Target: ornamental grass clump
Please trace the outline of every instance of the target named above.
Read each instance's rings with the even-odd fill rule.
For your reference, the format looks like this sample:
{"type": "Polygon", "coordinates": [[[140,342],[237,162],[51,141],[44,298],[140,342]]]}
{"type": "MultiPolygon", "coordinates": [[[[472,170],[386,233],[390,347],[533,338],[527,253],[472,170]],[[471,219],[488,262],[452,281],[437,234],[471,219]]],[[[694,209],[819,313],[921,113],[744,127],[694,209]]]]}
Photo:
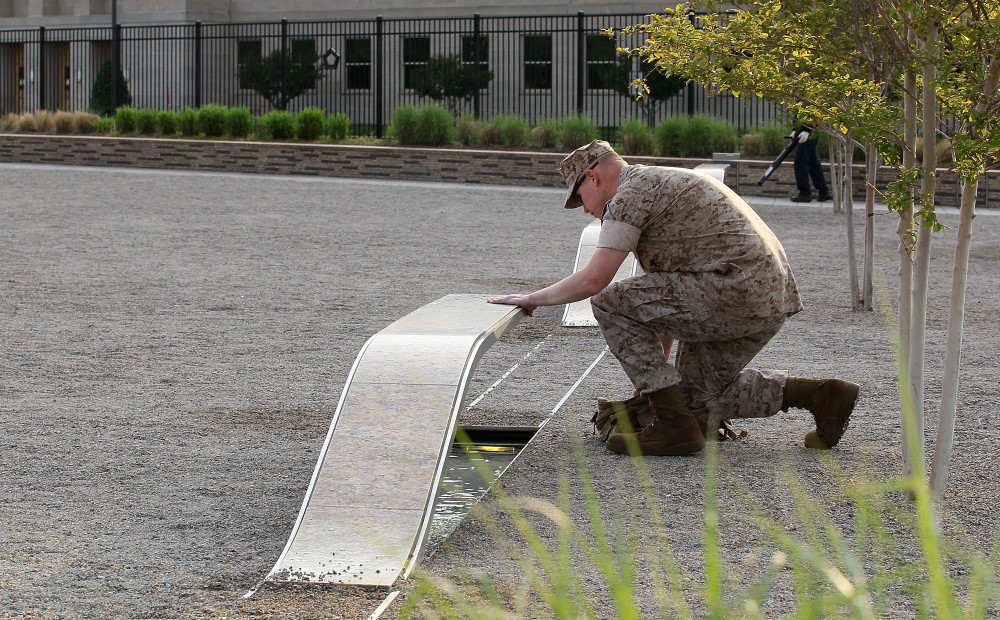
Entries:
{"type": "Polygon", "coordinates": [[[189,108],[185,108],[177,113],[177,120],[178,130],[181,135],[187,137],[197,137],[199,134],[198,116],[196,110],[189,108]]]}
{"type": "Polygon", "coordinates": [[[313,141],[317,140],[322,136],[325,122],[325,112],[321,109],[317,107],[309,107],[299,111],[296,115],[296,135],[299,140],[306,141],[313,141]]]}
{"type": "Polygon", "coordinates": [[[499,132],[501,144],[506,147],[517,148],[523,148],[529,144],[531,136],[531,130],[527,123],[521,118],[515,115],[502,115],[495,119],[499,132]]]}
{"type": "Polygon", "coordinates": [[[59,110],[55,114],[53,118],[54,126],[56,133],[63,134],[69,134],[74,132],[74,114],[59,110]]]}
{"type": "Polygon", "coordinates": [[[16,122],[15,130],[21,132],[30,133],[38,131],[35,117],[32,113],[26,113],[19,116],[16,122]]]}
{"type": "Polygon", "coordinates": [[[136,111],[136,132],[142,135],[150,136],[159,133],[159,125],[158,121],[159,115],[158,111],[150,109],[140,109],[136,111]]]}
{"type": "Polygon", "coordinates": [[[427,105],[418,110],[416,127],[418,143],[427,146],[439,146],[451,144],[454,140],[455,128],[455,119],[450,111],[439,105],[427,105]]]}
{"type": "Polygon", "coordinates": [[[326,120],[324,132],[326,136],[335,142],[340,142],[346,140],[350,134],[351,124],[350,118],[343,112],[339,112],[330,116],[326,120]]]}
{"type": "Polygon", "coordinates": [[[296,126],[295,117],[289,112],[282,110],[273,110],[260,117],[260,127],[264,137],[275,140],[288,140],[293,138],[296,133],[296,126]]]}
{"type": "Polygon", "coordinates": [[[196,113],[196,120],[199,133],[207,137],[214,138],[221,137],[226,134],[227,126],[227,109],[219,105],[210,104],[200,107],[196,113]]]}
{"type": "Polygon", "coordinates": [[[466,115],[457,121],[456,126],[456,134],[459,144],[466,146],[473,146],[478,143],[478,139],[482,124],[470,115],[466,115]]]}
{"type": "Polygon", "coordinates": [[[45,133],[51,133],[55,131],[55,125],[54,116],[49,110],[39,110],[35,112],[35,122],[37,131],[45,133]]]}
{"type": "Polygon", "coordinates": [[[656,155],[657,151],[656,137],[652,128],[637,119],[630,119],[619,130],[619,141],[622,146],[622,155],[649,156],[656,155]]]}
{"type": "Polygon", "coordinates": [[[531,131],[531,145],[536,148],[540,149],[549,150],[556,148],[561,139],[559,124],[551,119],[544,119],[538,121],[531,131]]]}
{"type": "Polygon", "coordinates": [[[598,129],[591,119],[584,115],[575,115],[564,119],[561,125],[561,138],[560,145],[563,150],[571,151],[581,146],[589,143],[599,138],[599,133],[598,129]]]}
{"type": "Polygon", "coordinates": [[[225,122],[227,135],[234,138],[246,138],[252,134],[254,129],[254,119],[249,109],[245,107],[235,107],[227,110],[225,122]]]}
{"type": "Polygon", "coordinates": [[[135,134],[137,126],[137,111],[133,108],[129,106],[120,106],[115,112],[114,120],[115,130],[120,134],[124,135],[135,134]]]}
{"type": "Polygon", "coordinates": [[[166,110],[158,113],[156,121],[159,133],[164,136],[169,137],[174,136],[178,131],[178,120],[177,115],[174,111],[166,110]]]}

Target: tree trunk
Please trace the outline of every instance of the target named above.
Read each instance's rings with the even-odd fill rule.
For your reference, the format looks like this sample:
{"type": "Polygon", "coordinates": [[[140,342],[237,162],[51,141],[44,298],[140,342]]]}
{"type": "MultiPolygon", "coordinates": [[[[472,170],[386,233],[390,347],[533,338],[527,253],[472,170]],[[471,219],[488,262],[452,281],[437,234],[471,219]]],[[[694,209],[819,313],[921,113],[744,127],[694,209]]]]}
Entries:
{"type": "Polygon", "coordinates": [[[833,213],[841,213],[843,210],[843,198],[842,181],[845,173],[842,160],[840,156],[842,152],[837,141],[831,138],[828,142],[829,157],[831,172],[831,183],[833,203],[833,213]]]}
{"type": "Polygon", "coordinates": [[[871,141],[866,141],[866,184],[864,258],[862,296],[862,309],[868,311],[873,309],[874,216],[875,193],[879,158],[875,143],[871,141]]]}
{"type": "Polygon", "coordinates": [[[851,171],[853,162],[853,141],[849,132],[845,137],[844,165],[845,171],[843,184],[846,209],[846,214],[848,253],[850,289],[853,310],[860,310],[862,306],[858,280],[853,212],[851,196],[853,196],[852,179],[851,171]]]}
{"type": "Polygon", "coordinates": [[[943,377],[938,426],[931,472],[931,489],[935,498],[939,498],[945,489],[954,436],[964,321],[965,298],[970,249],[978,186],[978,179],[970,183],[963,183],[961,198],[960,217],[954,263],[943,377]]]}
{"type": "MultiPolygon", "coordinates": [[[[929,267],[932,231],[925,219],[919,229],[916,248],[916,259],[914,267],[913,298],[911,310],[910,362],[909,375],[912,384],[916,434],[921,462],[919,471],[925,471],[924,453],[925,449],[924,426],[924,373],[927,299],[929,282],[929,267]]],[[[923,151],[922,166],[923,170],[920,193],[921,199],[933,206],[935,187],[936,90],[935,86],[936,68],[929,60],[923,67],[923,98],[922,107],[923,151]]],[[[928,29],[928,39],[923,42],[924,51],[928,53],[937,45],[935,28],[932,24],[928,29]]]]}
{"type": "MultiPolygon", "coordinates": [[[[900,368],[905,370],[900,378],[900,399],[904,411],[912,411],[911,398],[913,394],[912,382],[908,374],[910,365],[913,261],[914,242],[913,229],[913,203],[912,198],[899,214],[897,229],[899,262],[898,331],[900,368]]],[[[909,71],[904,76],[904,138],[905,146],[903,160],[903,170],[911,170],[916,167],[917,105],[916,93],[917,81],[915,72],[909,71]]],[[[905,474],[910,475],[913,471],[909,438],[906,430],[909,425],[904,414],[903,419],[903,461],[905,474]]]]}

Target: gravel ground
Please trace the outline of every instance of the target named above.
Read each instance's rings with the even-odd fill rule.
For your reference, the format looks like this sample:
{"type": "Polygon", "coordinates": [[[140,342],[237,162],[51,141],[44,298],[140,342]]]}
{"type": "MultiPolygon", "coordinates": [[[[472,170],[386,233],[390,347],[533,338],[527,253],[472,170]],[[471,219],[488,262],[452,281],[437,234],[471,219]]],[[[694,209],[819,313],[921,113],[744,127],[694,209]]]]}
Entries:
{"type": "MultiPolygon", "coordinates": [[[[0,165],[0,442],[0,618],[367,618],[388,594],[381,590],[266,585],[249,600],[240,597],[266,575],[287,540],[351,363],[366,338],[409,311],[451,292],[492,293],[533,290],[569,272],[585,217],[558,208],[558,191],[502,187],[0,165]]],[[[901,473],[899,417],[889,340],[881,315],[850,311],[843,218],[820,207],[769,203],[755,206],[785,244],[807,306],[758,357],[756,364],[808,376],[838,375],[861,383],[864,392],[847,435],[834,451],[820,455],[801,446],[811,422],[803,411],[739,423],[748,439],[720,445],[718,478],[728,580],[750,581],[775,551],[768,538],[739,518],[751,497],[792,532],[796,516],[788,474],[794,471],[818,509],[850,534],[854,512],[834,494],[834,470],[855,481],[885,480],[901,473]]],[[[630,391],[618,365],[606,355],[577,387],[573,386],[604,349],[597,329],[561,329],[559,308],[550,308],[523,322],[485,357],[468,393],[478,395],[516,363],[522,363],[499,387],[462,416],[465,423],[547,424],[502,479],[506,492],[559,503],[559,480],[578,480],[575,449],[588,465],[605,517],[630,533],[643,553],[661,553],[668,542],[693,591],[701,579],[705,457],[646,459],[653,488],[644,492],[632,461],[608,453],[591,434],[589,420],[595,396],[621,396],[630,391]]],[[[962,382],[952,475],[942,505],[942,522],[961,547],[988,549],[997,530],[996,439],[1000,402],[995,356],[1000,344],[1000,216],[985,212],[976,221],[968,292],[962,382]]],[[[470,518],[422,566],[429,575],[451,576],[486,570],[513,599],[525,580],[522,556],[502,541],[518,539],[501,514],[493,528],[470,518]]],[[[928,333],[928,436],[934,436],[954,235],[936,237],[928,333]]],[[[895,217],[876,215],[876,272],[880,290],[891,301],[896,284],[895,217]]],[[[574,564],[599,617],[611,617],[603,578],[584,558],[574,564]]],[[[768,616],[789,612],[795,588],[781,579],[768,602],[768,616]]],[[[585,531],[589,526],[579,484],[569,484],[570,519],[585,531]]],[[[650,616],[655,613],[655,576],[639,577],[639,596],[650,616]]],[[[918,559],[916,543],[903,527],[893,533],[903,558],[918,559]]],[[[896,601],[884,610],[887,616],[912,614],[896,601]]],[[[404,584],[403,594],[383,617],[394,617],[411,586],[404,584]]],[[[536,520],[544,539],[555,537],[545,520],[536,520]]],[[[482,505],[487,513],[499,512],[492,497],[482,505]]]]}

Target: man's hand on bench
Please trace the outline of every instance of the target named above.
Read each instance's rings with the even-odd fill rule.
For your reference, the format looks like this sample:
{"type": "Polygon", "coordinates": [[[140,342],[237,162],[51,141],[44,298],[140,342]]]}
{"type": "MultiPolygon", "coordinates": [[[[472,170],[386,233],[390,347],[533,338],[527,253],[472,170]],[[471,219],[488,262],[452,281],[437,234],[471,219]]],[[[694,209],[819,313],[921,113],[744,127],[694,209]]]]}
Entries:
{"type": "Polygon", "coordinates": [[[519,306],[525,311],[526,315],[530,317],[538,306],[528,302],[528,295],[508,295],[504,296],[498,297],[488,299],[488,303],[519,306]]]}

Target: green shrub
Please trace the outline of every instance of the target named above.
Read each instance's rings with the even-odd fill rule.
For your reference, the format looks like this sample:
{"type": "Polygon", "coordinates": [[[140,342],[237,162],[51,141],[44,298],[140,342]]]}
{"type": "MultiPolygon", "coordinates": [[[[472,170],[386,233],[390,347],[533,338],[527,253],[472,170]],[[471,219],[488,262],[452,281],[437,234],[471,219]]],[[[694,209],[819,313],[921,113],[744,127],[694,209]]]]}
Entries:
{"type": "Polygon", "coordinates": [[[323,135],[323,131],[325,120],[325,112],[321,109],[317,107],[309,107],[299,111],[296,115],[296,119],[297,135],[298,139],[305,141],[314,141],[318,139],[323,135]]]}
{"type": "Polygon", "coordinates": [[[227,109],[222,106],[212,104],[203,106],[196,111],[196,121],[199,133],[203,134],[207,137],[220,137],[226,134],[227,109]]]}
{"type": "Polygon", "coordinates": [[[455,132],[455,119],[449,111],[438,105],[430,105],[417,108],[411,105],[405,105],[398,108],[395,112],[389,130],[390,134],[400,145],[415,145],[438,146],[451,143],[455,132]]]}
{"type": "Polygon", "coordinates": [[[557,122],[550,119],[543,119],[537,123],[531,132],[531,144],[536,148],[548,150],[556,148],[560,143],[560,128],[557,122]]]}
{"type": "Polygon", "coordinates": [[[99,131],[101,123],[103,119],[99,116],[95,114],[87,112],[77,112],[73,114],[73,124],[75,132],[81,134],[90,134],[99,131]]]}
{"type": "Polygon", "coordinates": [[[456,129],[457,138],[459,143],[464,146],[473,146],[477,144],[480,131],[482,127],[482,122],[475,120],[471,115],[465,115],[457,122],[456,129]]]}
{"type": "Polygon", "coordinates": [[[129,106],[122,106],[117,109],[114,116],[115,122],[115,129],[120,134],[134,134],[136,131],[137,115],[137,111],[129,106]]]}
{"type": "Polygon", "coordinates": [[[177,114],[172,111],[166,110],[160,112],[157,117],[157,123],[160,133],[165,136],[172,136],[176,134],[178,130],[178,123],[177,114]]]}
{"type": "Polygon", "coordinates": [[[450,144],[454,141],[455,125],[455,119],[451,112],[439,105],[428,105],[418,109],[417,124],[417,129],[419,144],[430,146],[438,146],[450,144]]]}
{"type": "Polygon", "coordinates": [[[350,118],[343,112],[339,112],[326,118],[324,133],[332,140],[338,142],[347,139],[350,134],[351,124],[350,118]]]}
{"type": "Polygon", "coordinates": [[[683,151],[684,147],[683,138],[687,122],[686,117],[667,117],[662,120],[660,124],[656,127],[655,132],[660,153],[665,156],[671,156],[675,157],[684,155],[683,151]]]}
{"type": "Polygon", "coordinates": [[[417,135],[418,116],[417,112],[417,108],[411,105],[404,105],[397,108],[394,113],[389,129],[389,135],[401,145],[407,145],[418,144],[417,135]]]}
{"type": "Polygon", "coordinates": [[[177,113],[177,123],[179,132],[186,137],[195,137],[199,135],[199,127],[197,113],[194,109],[189,108],[185,108],[177,113]]]}
{"type": "Polygon", "coordinates": [[[526,122],[518,116],[512,115],[506,115],[497,117],[496,121],[499,131],[502,146],[516,148],[522,148],[528,145],[531,137],[530,128],[526,122]]]}
{"type": "Polygon", "coordinates": [[[226,113],[226,134],[235,138],[246,138],[254,131],[254,119],[249,109],[245,107],[229,108],[226,113]]]}
{"type": "Polygon", "coordinates": [[[288,140],[293,138],[296,134],[296,126],[295,117],[289,112],[282,110],[274,110],[262,116],[260,120],[260,128],[265,137],[276,140],[288,140]]]}
{"type": "MultiPolygon", "coordinates": [[[[107,60],[101,66],[95,78],[91,91],[89,106],[91,112],[101,116],[111,115],[112,109],[111,101],[112,97],[112,60],[107,60]]],[[[119,68],[116,80],[118,87],[118,106],[130,106],[132,101],[123,73],[119,68]]]]}
{"type": "Polygon", "coordinates": [[[560,144],[563,150],[569,151],[591,142],[599,138],[599,130],[590,118],[584,115],[577,115],[566,118],[562,123],[561,140],[560,144]]]}
{"type": "Polygon", "coordinates": [[[141,109],[136,111],[135,121],[137,133],[144,135],[155,135],[158,131],[158,118],[159,114],[156,110],[146,109],[141,109]]]}
{"type": "Polygon", "coordinates": [[[657,151],[657,142],[654,130],[641,121],[635,119],[631,119],[622,126],[619,132],[619,141],[622,146],[622,155],[632,155],[647,156],[656,155],[657,151]]]}

